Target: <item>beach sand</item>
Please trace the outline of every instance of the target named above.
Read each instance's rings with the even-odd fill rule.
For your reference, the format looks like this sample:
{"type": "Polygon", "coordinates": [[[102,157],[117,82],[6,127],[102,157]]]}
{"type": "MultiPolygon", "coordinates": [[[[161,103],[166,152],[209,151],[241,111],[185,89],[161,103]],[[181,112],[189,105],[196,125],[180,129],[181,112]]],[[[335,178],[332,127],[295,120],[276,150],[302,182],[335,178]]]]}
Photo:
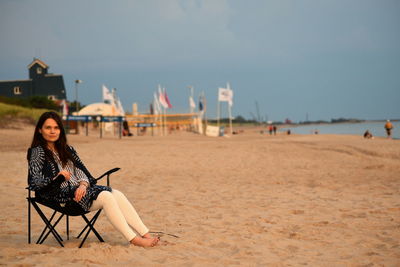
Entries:
{"type": "MultiPolygon", "coordinates": [[[[83,248],[79,249],[79,240],[73,238],[65,243],[66,247],[62,249],[51,235],[43,245],[27,244],[27,222],[26,181],[27,173],[26,150],[31,141],[33,127],[22,126],[18,129],[0,129],[0,195],[2,206],[0,214],[0,265],[11,266],[159,266],[390,266],[400,266],[400,142],[381,138],[366,140],[358,136],[320,135],[267,135],[254,128],[245,129],[244,133],[230,137],[212,138],[185,132],[175,133],[164,137],[138,136],[118,138],[107,136],[101,140],[97,135],[68,135],[69,143],[74,146],[94,177],[113,167],[121,167],[112,177],[112,186],[125,193],[134,204],[146,225],[152,230],[176,235],[180,238],[161,234],[161,246],[146,249],[128,245],[122,235],[114,229],[105,216],[101,215],[96,225],[106,242],[101,244],[91,233],[83,248]]],[[[80,218],[72,217],[70,221],[71,235],[76,236],[83,226],[80,218]]],[[[43,225],[36,213],[33,217],[33,237],[37,239],[43,225]]],[[[63,221],[57,229],[65,236],[63,221]]]]}

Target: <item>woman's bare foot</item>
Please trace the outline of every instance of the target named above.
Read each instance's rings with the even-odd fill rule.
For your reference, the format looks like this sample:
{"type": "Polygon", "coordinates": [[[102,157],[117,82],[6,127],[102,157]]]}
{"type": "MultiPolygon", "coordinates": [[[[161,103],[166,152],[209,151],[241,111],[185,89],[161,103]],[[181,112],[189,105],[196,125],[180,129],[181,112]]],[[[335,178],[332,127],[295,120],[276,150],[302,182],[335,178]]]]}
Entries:
{"type": "Polygon", "coordinates": [[[130,243],[136,246],[145,247],[154,247],[159,242],[159,238],[157,237],[153,238],[153,237],[148,238],[144,236],[143,237],[137,236],[131,240],[130,243]]]}
{"type": "Polygon", "coordinates": [[[150,239],[154,237],[152,236],[151,236],[149,232],[145,234],[141,237],[148,239],[150,239]]]}

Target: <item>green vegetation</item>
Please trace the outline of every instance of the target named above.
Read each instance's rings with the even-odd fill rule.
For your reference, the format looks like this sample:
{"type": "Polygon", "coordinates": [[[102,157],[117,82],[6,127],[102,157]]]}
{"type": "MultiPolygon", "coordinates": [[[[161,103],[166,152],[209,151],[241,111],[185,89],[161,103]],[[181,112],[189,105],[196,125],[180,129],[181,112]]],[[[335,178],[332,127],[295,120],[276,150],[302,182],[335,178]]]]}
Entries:
{"type": "MultiPolygon", "coordinates": [[[[289,124],[297,124],[301,125],[314,124],[347,123],[356,123],[363,122],[366,120],[362,120],[353,118],[338,118],[336,119],[334,118],[329,121],[324,120],[308,121],[291,122],[291,121],[287,119],[287,120],[283,122],[279,121],[274,121],[273,123],[274,125],[289,124]]],[[[254,125],[263,126],[267,125],[267,122],[263,121],[258,121],[254,119],[245,119],[243,116],[239,115],[232,119],[232,124],[238,126],[247,125],[254,125]]],[[[225,127],[229,126],[229,119],[227,118],[221,118],[220,121],[220,125],[225,126],[225,127]]],[[[213,119],[208,119],[208,123],[212,125],[217,125],[217,120],[213,119]]]]}
{"type": "Polygon", "coordinates": [[[0,127],[4,127],[16,121],[22,121],[27,122],[33,124],[37,121],[42,113],[46,111],[52,110],[58,112],[60,108],[54,101],[50,100],[44,96],[34,96],[26,98],[11,98],[0,96],[0,127]]]}
{"type": "MultiPolygon", "coordinates": [[[[240,115],[232,119],[232,125],[235,126],[251,125],[255,125],[259,124],[257,121],[253,120],[247,120],[243,117],[240,115]]],[[[220,121],[220,125],[227,127],[229,127],[229,118],[221,118],[220,121]]],[[[216,126],[218,122],[216,119],[210,119],[206,121],[211,125],[215,125],[216,126]]]]}
{"type": "Polygon", "coordinates": [[[28,108],[10,104],[0,103],[0,126],[3,126],[11,123],[15,120],[20,120],[28,122],[33,124],[38,120],[40,116],[43,112],[48,111],[48,109],[40,109],[28,108]]]}
{"type": "Polygon", "coordinates": [[[340,118],[334,119],[336,118],[332,118],[331,121],[322,120],[312,121],[300,121],[299,124],[307,125],[308,124],[324,124],[333,123],[331,124],[338,123],[358,123],[366,121],[364,120],[357,119],[351,118],[340,118]]]}
{"type": "Polygon", "coordinates": [[[70,114],[73,114],[71,113],[76,112],[76,107],[78,102],[78,106],[79,110],[84,108],[86,106],[82,104],[78,101],[79,102],[74,101],[72,102],[68,102],[68,105],[70,114]]]}
{"type": "Polygon", "coordinates": [[[362,120],[353,118],[336,118],[338,119],[332,118],[331,121],[331,123],[341,123],[345,122],[350,123],[358,123],[363,122],[366,120],[362,120]]]}
{"type": "Polygon", "coordinates": [[[3,103],[20,106],[30,108],[36,108],[47,109],[57,111],[59,111],[60,107],[52,100],[51,100],[44,96],[34,96],[26,98],[12,98],[1,96],[0,97],[0,102],[3,103]]]}

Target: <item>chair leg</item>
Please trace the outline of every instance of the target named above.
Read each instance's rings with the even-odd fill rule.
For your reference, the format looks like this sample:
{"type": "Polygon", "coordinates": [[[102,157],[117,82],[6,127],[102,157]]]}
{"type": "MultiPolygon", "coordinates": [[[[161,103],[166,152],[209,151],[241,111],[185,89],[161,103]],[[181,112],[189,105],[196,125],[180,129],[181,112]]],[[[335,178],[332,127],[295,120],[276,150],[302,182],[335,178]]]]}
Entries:
{"type": "Polygon", "coordinates": [[[30,198],[27,198],[28,206],[28,244],[31,244],[31,203],[30,198]]]}
{"type": "MultiPolygon", "coordinates": [[[[94,215],[90,221],[90,224],[94,225],[94,223],[97,219],[101,212],[101,208],[100,211],[99,209],[95,215],[94,215]]],[[[85,224],[87,225],[85,226],[77,237],[78,238],[82,237],[81,236],[86,230],[89,226],[89,224],[85,224]]],[[[83,214],[82,216],[84,216],[83,214]]]]}
{"type": "MultiPolygon", "coordinates": [[[[40,238],[38,239],[37,244],[41,244],[45,241],[50,233],[50,231],[48,231],[43,237],[41,241],[40,240],[39,242],[40,238]]],[[[52,226],[54,230],[57,225],[61,220],[63,218],[64,214],[61,214],[54,224],[52,226]]],[[[49,219],[49,223],[51,223],[54,217],[54,215],[58,212],[56,211],[55,210],[50,220],[49,219]]],[[[59,240],[63,241],[62,237],[59,235],[57,231],[56,230],[57,237],[58,235],[59,240]]],[[[44,234],[47,229],[47,227],[45,227],[42,232],[41,236],[44,234]]]]}
{"type": "Polygon", "coordinates": [[[79,235],[78,238],[79,238],[81,234],[85,231],[85,229],[89,227],[91,229],[88,229],[79,247],[80,248],[82,247],[88,236],[91,231],[93,231],[93,232],[99,240],[100,242],[104,242],[103,238],[100,235],[94,227],[94,225],[101,212],[101,210],[99,210],[90,221],[89,221],[85,215],[82,215],[82,217],[85,221],[87,224],[84,229],[79,235]]]}
{"type": "Polygon", "coordinates": [[[66,215],[66,228],[67,236],[67,240],[69,240],[69,215],[66,215]]]}
{"type": "MultiPolygon", "coordinates": [[[[38,240],[37,240],[36,244],[39,244],[43,237],[46,232],[47,228],[48,230],[47,223],[46,225],[39,236],[38,240]]],[[[46,218],[49,223],[51,223],[51,222],[53,219],[56,213],[56,211],[54,211],[51,217],[49,218],[51,219],[48,219],[46,218]]]]}
{"type": "MultiPolygon", "coordinates": [[[[38,206],[36,202],[33,201],[31,202],[35,209],[38,213],[41,218],[46,225],[46,227],[44,230],[48,228],[49,230],[49,232],[46,236],[47,239],[47,235],[51,232],[58,243],[63,247],[64,247],[63,242],[62,244],[62,239],[53,226],[43,213],[38,206]]],[[[43,243],[44,239],[40,241],[43,243]]],[[[54,217],[54,212],[52,217],[54,217]]],[[[41,237],[43,235],[43,231],[42,233],[41,237]]],[[[62,217],[63,215],[59,216],[62,217]]],[[[39,242],[40,238],[38,241],[39,242]]]]}

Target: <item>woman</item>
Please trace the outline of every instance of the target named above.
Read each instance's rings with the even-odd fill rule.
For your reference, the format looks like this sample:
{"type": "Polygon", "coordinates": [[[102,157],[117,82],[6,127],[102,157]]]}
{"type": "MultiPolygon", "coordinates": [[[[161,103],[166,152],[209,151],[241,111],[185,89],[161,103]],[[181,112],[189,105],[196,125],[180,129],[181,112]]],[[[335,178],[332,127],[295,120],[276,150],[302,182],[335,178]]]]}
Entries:
{"type": "Polygon", "coordinates": [[[66,136],[61,119],[57,113],[53,112],[46,112],[41,115],[36,126],[32,143],[27,156],[29,164],[28,180],[30,188],[35,191],[36,196],[45,200],[54,201],[63,205],[68,205],[74,202],[77,207],[85,211],[92,211],[100,209],[104,210],[108,219],[115,228],[123,234],[130,243],[138,246],[147,247],[155,246],[158,242],[160,238],[151,236],[147,227],[145,226],[134,208],[123,193],[111,187],[96,185],[96,181],[89,172],[81,161],[73,147],[67,144],[66,136]],[[139,235],[136,234],[133,230],[134,229],[139,235]]]}

